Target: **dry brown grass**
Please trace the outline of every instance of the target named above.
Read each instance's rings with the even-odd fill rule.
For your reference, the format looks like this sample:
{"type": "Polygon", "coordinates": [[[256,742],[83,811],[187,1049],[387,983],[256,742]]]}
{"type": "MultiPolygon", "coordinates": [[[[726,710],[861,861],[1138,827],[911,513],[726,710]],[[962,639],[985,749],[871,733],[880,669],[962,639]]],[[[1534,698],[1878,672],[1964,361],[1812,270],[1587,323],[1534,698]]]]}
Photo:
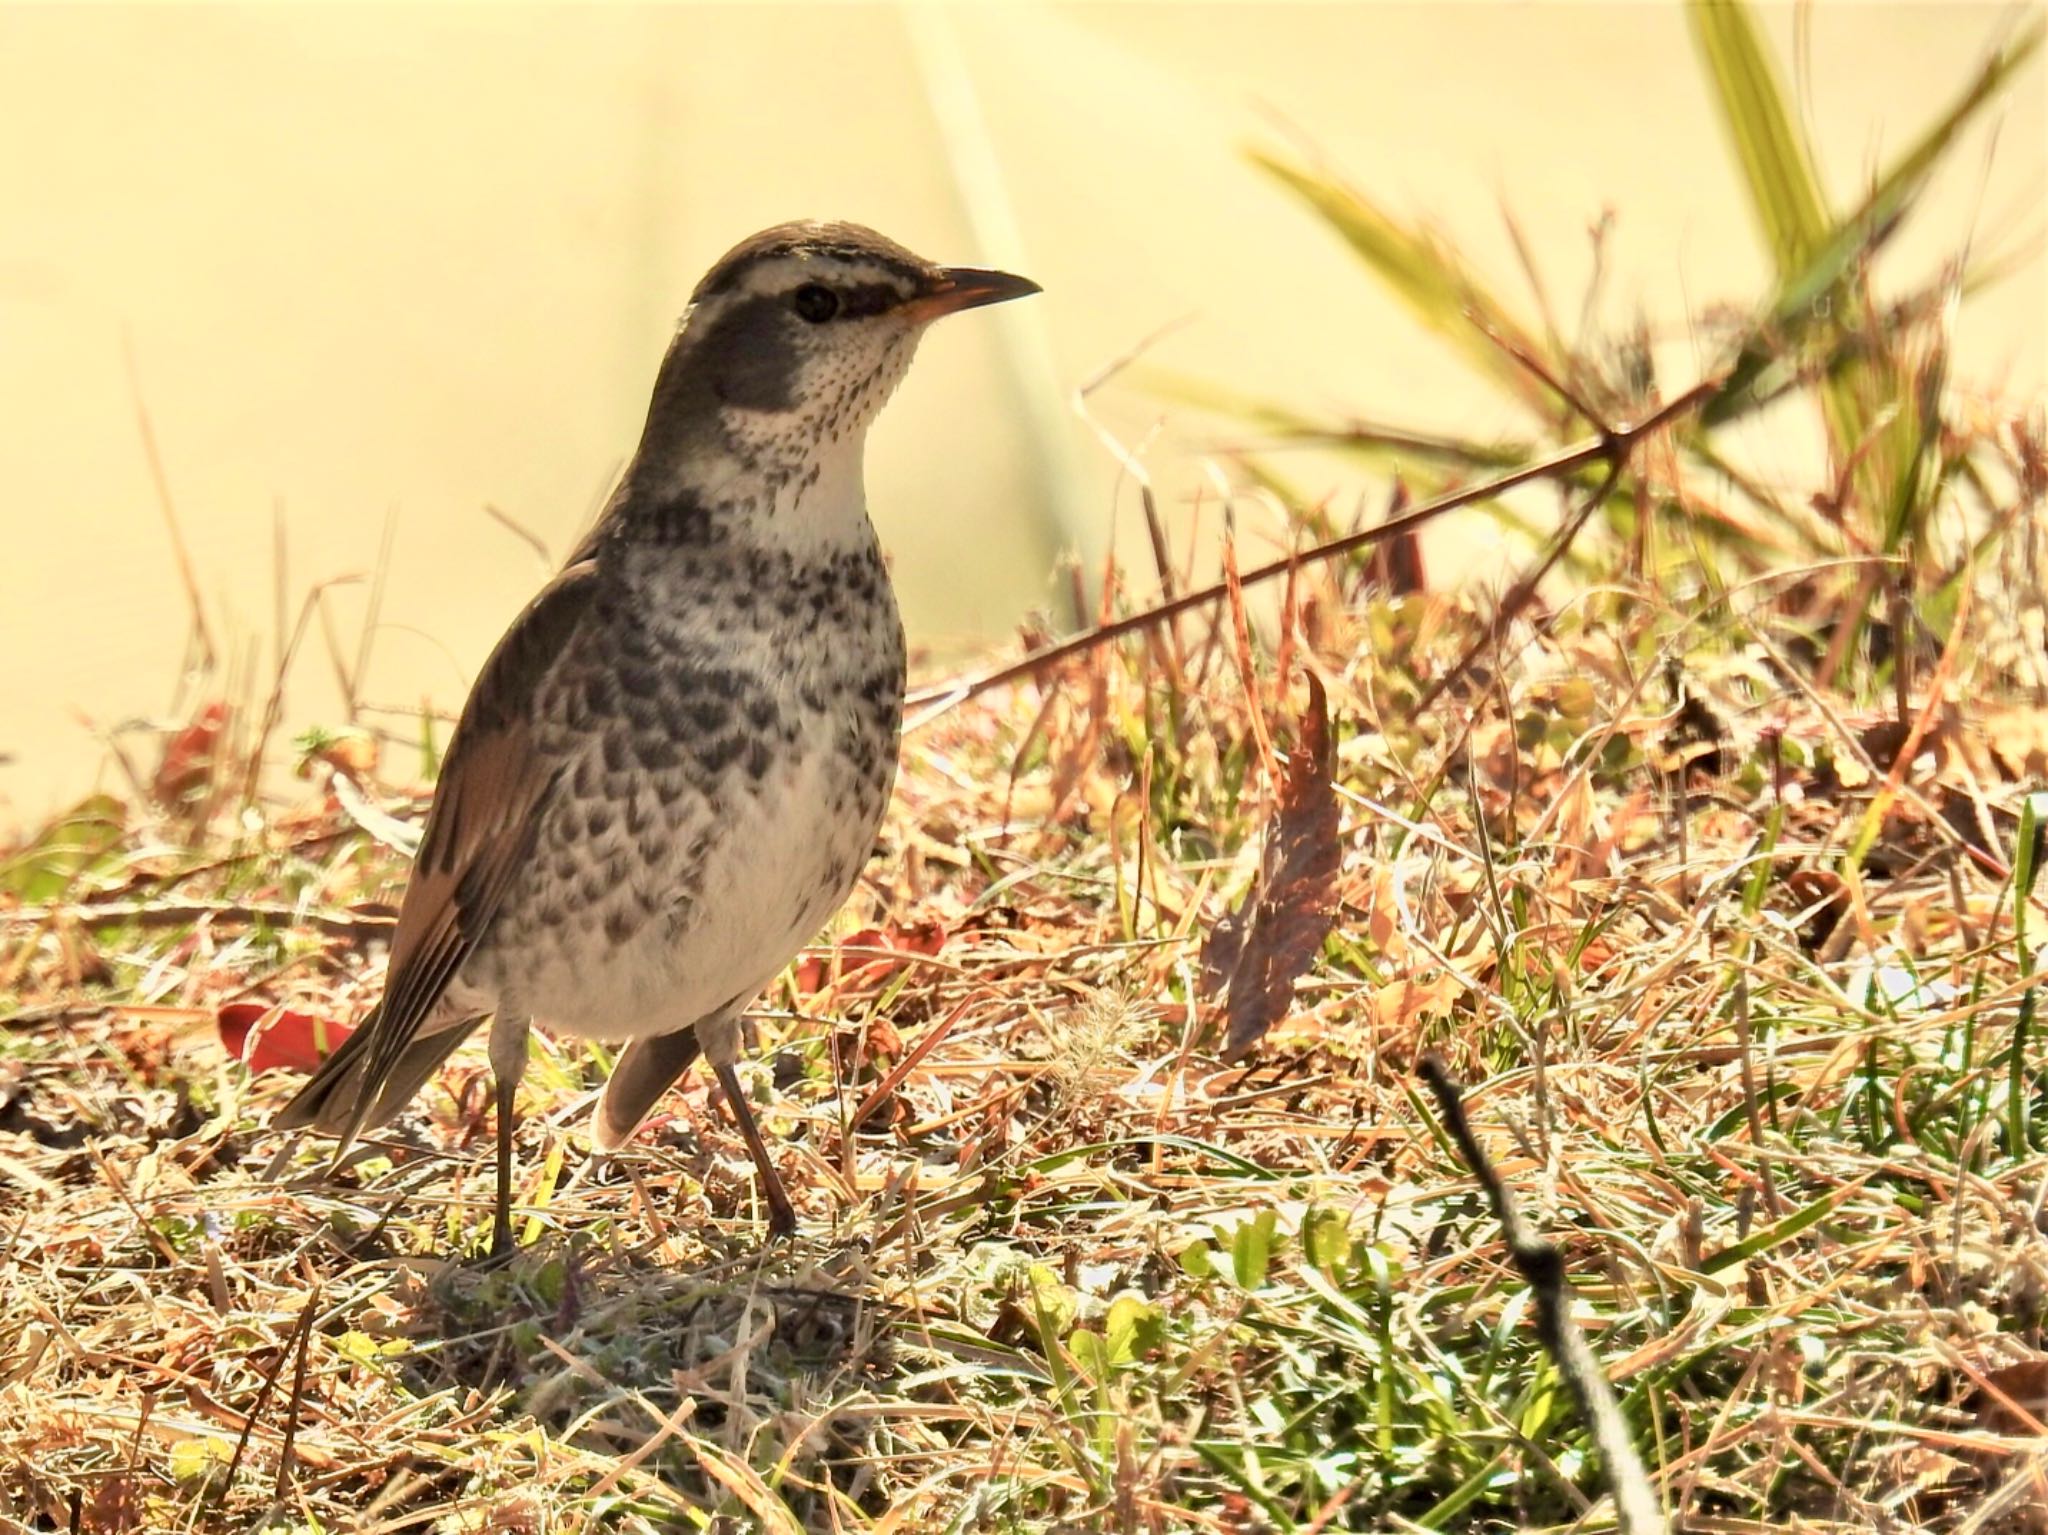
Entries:
{"type": "MultiPolygon", "coordinates": [[[[1528,442],[1479,443],[1229,400],[1263,435],[1398,471],[1425,498],[1501,473],[1558,481],[1557,531],[1499,605],[1422,591],[1414,549],[1283,567],[1286,595],[1262,629],[1239,605],[1121,628],[915,728],[880,859],[829,941],[763,999],[750,1078],[805,1218],[798,1240],[766,1251],[738,1137],[691,1082],[610,1169],[594,1165],[581,1127],[603,1064],[543,1038],[522,1089],[517,1258],[493,1270],[473,1262],[492,1196],[484,1064],[465,1054],[345,1170],[263,1128],[293,1080],[250,1071],[220,1046],[218,1010],[255,999],[353,1019],[376,994],[418,767],[349,734],[303,747],[329,792],[286,804],[252,796],[271,710],[202,703],[160,763],[0,855],[0,1177],[0,1519],[34,1530],[1215,1531],[1614,1528],[1606,1474],[1537,1335],[1491,1210],[1414,1078],[1424,1048],[1442,1053],[1519,1208],[1561,1245],[1584,1326],[1663,1501],[1685,1531],[2048,1531],[2048,1112],[2037,1006],[2039,785],[2048,769],[2041,565],[2048,434],[2034,408],[1968,399],[1948,375],[1948,324],[1972,277],[1959,263],[1881,305],[1870,268],[1956,132],[2035,54],[2042,29],[2024,27],[1860,199],[1829,204],[1744,7],[1690,12],[1772,253],[1774,291],[1744,301],[1723,368],[1684,394],[1660,387],[1642,327],[1604,336],[1591,293],[1568,340],[1531,261],[1536,320],[1488,289],[1452,246],[1315,165],[1267,162],[1394,293],[1532,421],[1528,442]],[[1224,1065],[1201,946],[1257,870],[1308,667],[1328,690],[1342,834],[1333,931],[1249,1065],[1224,1065]],[[1739,463],[1743,423],[1798,401],[1815,408],[1829,460],[1811,485],[1772,484],[1739,463]]],[[[1239,529],[1277,498],[1284,549],[1343,535],[1263,463],[1241,462],[1239,529]]],[[[1552,526],[1528,492],[1488,509],[1512,528],[1552,526]]],[[[1146,501],[1163,586],[1180,524],[1146,501]]]]}
{"type": "MultiPolygon", "coordinates": [[[[1445,1052],[1523,1205],[1566,1246],[1580,1307],[1666,1500],[1690,1529],[1968,1527],[1986,1488],[2026,1506],[2041,1482],[2043,1276],[2040,1048],[2010,1060],[2024,992],[2007,863],[2036,713],[1987,714],[1953,668],[1895,785],[1896,718],[1773,684],[1761,655],[1646,593],[1582,597],[1488,648],[1468,708],[1411,719],[1406,704],[1486,630],[1461,600],[1364,596],[1344,573],[1302,578],[1293,653],[1329,682],[1345,825],[1338,928],[1286,1019],[1247,1068],[1216,1062],[1213,1005],[1192,994],[1201,937],[1249,876],[1268,802],[1242,684],[1227,656],[1159,687],[1158,651],[1133,642],[953,710],[913,736],[885,850],[806,992],[786,981],[760,1013],[753,1076],[806,1220],[798,1241],[764,1251],[740,1143],[694,1079],[614,1170],[593,1167],[581,1123],[599,1074],[577,1047],[541,1042],[523,1097],[520,1257],[494,1272],[467,1261],[489,1212],[486,1068],[467,1054],[341,1177],[262,1127],[293,1079],[250,1075],[216,1043],[217,1006],[254,995],[354,1017],[375,993],[379,923],[403,868],[331,799],[277,811],[230,846],[139,802],[103,805],[106,825],[17,851],[5,970],[20,1007],[3,1045],[0,1508],[30,1529],[671,1529],[728,1518],[764,1530],[1389,1528],[1600,1523],[1601,1475],[1527,1326],[1526,1296],[1410,1074],[1423,1045],[1445,1052]],[[876,945],[935,922],[940,951],[876,963],[876,945]],[[944,1033],[884,1096],[875,1089],[934,1029],[944,1033]]],[[[1265,674],[1257,703],[1284,744],[1297,694],[1265,674]]]]}

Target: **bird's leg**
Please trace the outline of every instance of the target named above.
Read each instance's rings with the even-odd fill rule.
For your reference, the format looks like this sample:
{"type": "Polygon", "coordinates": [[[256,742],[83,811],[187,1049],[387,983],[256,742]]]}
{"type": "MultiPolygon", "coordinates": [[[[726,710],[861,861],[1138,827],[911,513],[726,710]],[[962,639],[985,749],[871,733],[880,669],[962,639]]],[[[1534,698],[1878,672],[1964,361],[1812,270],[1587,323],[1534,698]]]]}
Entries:
{"type": "Polygon", "coordinates": [[[699,1023],[696,1032],[705,1056],[711,1064],[745,1140],[760,1179],[763,1196],[769,1207],[768,1233],[771,1239],[790,1236],[797,1226],[795,1213],[735,1072],[740,1035],[737,1017],[699,1023]]]}
{"type": "Polygon", "coordinates": [[[714,1071],[738,1122],[761,1180],[763,1195],[769,1206],[768,1232],[771,1238],[787,1237],[795,1231],[796,1216],[738,1080],[733,1066],[729,1063],[716,1063],[714,1071]]]}
{"type": "Polygon", "coordinates": [[[516,1107],[516,1092],[528,1059],[529,1020],[521,1015],[501,1012],[493,1017],[490,1041],[490,1055],[496,1086],[496,1123],[497,1145],[496,1193],[490,1261],[497,1262],[510,1257],[515,1250],[510,1217],[513,1143],[516,1107]]]}

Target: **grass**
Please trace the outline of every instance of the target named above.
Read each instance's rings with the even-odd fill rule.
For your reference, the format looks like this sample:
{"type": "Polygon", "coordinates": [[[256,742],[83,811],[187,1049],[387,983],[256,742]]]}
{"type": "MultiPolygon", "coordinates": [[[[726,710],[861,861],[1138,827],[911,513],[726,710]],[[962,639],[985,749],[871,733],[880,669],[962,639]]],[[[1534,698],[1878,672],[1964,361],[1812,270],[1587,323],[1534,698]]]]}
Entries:
{"type": "MultiPolygon", "coordinates": [[[[971,690],[935,686],[911,734],[882,852],[835,930],[761,1001],[746,1075],[805,1220],[797,1240],[767,1249],[742,1143],[694,1076],[611,1167],[593,1161],[583,1128],[605,1053],[538,1037],[522,1088],[515,1259],[487,1269],[491,1128],[482,1051],[467,1051],[345,1169],[264,1126],[297,1077],[252,1069],[221,1045],[220,1009],[254,1000],[352,1020],[372,1002],[440,727],[302,740],[303,794],[256,794],[271,714],[202,697],[152,765],[0,851],[0,1520],[28,1530],[1060,1532],[1615,1529],[1609,1485],[1487,1200],[1414,1068],[1435,1050],[1524,1215],[1562,1251],[1573,1306],[1676,1528],[1707,1531],[2048,1530],[2047,1056],[2035,1003],[2047,723],[2038,566],[2048,468],[2039,406],[1967,399],[1947,371],[1943,315],[1970,287],[1959,267],[1876,309],[1869,266],[1958,128],[2036,48],[2027,30],[1847,213],[1832,212],[1744,13],[1703,4],[1697,26],[1779,272],[1686,412],[1625,442],[1604,435],[1664,400],[1638,337],[1562,336],[1490,293],[1443,236],[1402,228],[1331,175],[1269,163],[1531,421],[1526,441],[1494,445],[1310,418],[1267,402],[1222,402],[1278,435],[1335,444],[1434,496],[1606,439],[1620,445],[1556,472],[1574,506],[1550,525],[1530,498],[1492,508],[1540,549],[1500,603],[1427,587],[1413,558],[1304,557],[1267,624],[1230,595],[971,690]],[[1311,669],[1327,692],[1341,830],[1330,935],[1249,1062],[1221,1059],[1223,1006],[1202,988],[1203,943],[1259,869],[1311,669]],[[1767,484],[1742,470],[1717,434],[1764,406],[1812,409],[1831,451],[1811,484],[1767,484]]],[[[1295,549],[1342,536],[1251,459],[1238,482],[1288,506],[1295,549]]],[[[1109,572],[1105,616],[1141,609],[1133,576],[1109,572]]]]}
{"type": "Polygon", "coordinates": [[[1405,703],[1487,626],[1461,598],[1361,596],[1342,574],[1302,578],[1299,654],[1328,680],[1345,823],[1337,930],[1254,1063],[1220,1066],[1193,983],[1201,937],[1252,868],[1266,797],[1236,676],[1189,671],[1170,719],[1137,643],[960,706],[913,736],[885,852],[841,931],[884,923],[767,999],[751,1076],[807,1218],[797,1242],[764,1251],[742,1147],[695,1079],[615,1171],[593,1169],[580,1122],[602,1071],[578,1048],[541,1041],[523,1095],[517,1261],[476,1268],[490,1197],[485,1067],[465,1054],[393,1133],[330,1184],[321,1151],[262,1129],[295,1077],[249,1073],[215,1042],[215,1007],[252,994],[354,1015],[376,986],[366,942],[403,868],[332,799],[274,813],[226,846],[140,804],[93,803],[6,860],[19,903],[2,960],[20,1011],[5,1038],[4,1511],[31,1528],[690,1529],[725,1515],[770,1530],[1601,1528],[1603,1483],[1479,1192],[1411,1074],[1424,1046],[1444,1053],[1524,1208],[1564,1247],[1577,1307],[1665,1499],[1691,1529],[1963,1527],[1989,1489],[2038,1487],[2045,1259],[2035,1213],[2048,1137],[2012,853],[2034,812],[2004,773],[1976,709],[1956,705],[1885,800],[1888,716],[1768,687],[1735,639],[1649,592],[1589,594],[1521,629],[1470,711],[1411,717],[1405,703]],[[935,921],[939,953],[877,962],[889,934],[935,921]],[[1667,657],[1715,734],[1687,745],[1667,657]],[[934,1029],[944,1034],[855,1127],[850,1117],[934,1029]]]}

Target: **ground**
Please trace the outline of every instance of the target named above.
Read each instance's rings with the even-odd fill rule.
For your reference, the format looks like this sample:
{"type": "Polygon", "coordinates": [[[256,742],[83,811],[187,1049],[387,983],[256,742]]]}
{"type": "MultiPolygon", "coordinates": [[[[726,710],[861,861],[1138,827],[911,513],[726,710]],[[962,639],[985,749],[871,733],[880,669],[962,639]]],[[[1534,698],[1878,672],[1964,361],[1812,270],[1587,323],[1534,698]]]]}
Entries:
{"type": "Polygon", "coordinates": [[[8,1177],[0,1466],[5,1512],[30,1528],[1013,1530],[1533,1528],[1612,1522],[1605,1469],[1536,1334],[1497,1222],[1414,1070],[1428,1047],[1467,1085],[1470,1117],[1526,1216],[1562,1248],[1574,1306],[1663,1500],[1692,1529],[1982,1528],[1987,1490],[2022,1511],[2040,1499],[2043,1109],[2013,874],[2033,714],[1933,707],[1898,718],[1774,688],[1753,651],[1679,661],[1675,614],[1596,595],[1543,615],[1486,657],[1471,709],[1410,713],[1423,688],[1488,629],[1462,600],[1366,590],[1363,569],[1301,580],[1286,655],[1233,653],[1230,625],[1095,650],[1051,677],[1000,685],[915,727],[882,851],[852,908],[758,1008],[747,1078],[805,1219],[796,1240],[770,1247],[738,1134],[694,1076],[611,1167],[593,1161],[584,1127],[604,1052],[540,1039],[520,1097],[517,1257],[483,1265],[491,1189],[489,1079],[480,1048],[461,1054],[405,1118],[330,1178],[327,1147],[265,1130],[292,1085],[293,1019],[353,1022],[373,998],[405,861],[389,847],[423,797],[374,785],[363,743],[314,742],[315,791],[238,819],[165,807],[162,775],[40,831],[12,854],[0,1158],[8,1177]],[[1218,1058],[1229,1007],[1202,964],[1219,919],[1276,891],[1272,854],[1315,794],[1335,801],[1340,831],[1314,899],[1329,930],[1243,1062],[1218,1058]],[[1311,773],[1309,670],[1327,693],[1333,777],[1311,773]]]}

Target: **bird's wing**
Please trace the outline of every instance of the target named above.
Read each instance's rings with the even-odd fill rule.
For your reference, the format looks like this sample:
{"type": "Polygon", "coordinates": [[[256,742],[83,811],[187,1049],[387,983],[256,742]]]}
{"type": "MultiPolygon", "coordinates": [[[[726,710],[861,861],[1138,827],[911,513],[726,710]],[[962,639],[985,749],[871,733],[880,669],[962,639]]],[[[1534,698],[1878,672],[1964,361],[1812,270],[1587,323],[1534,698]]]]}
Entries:
{"type": "Polygon", "coordinates": [[[594,1117],[593,1138],[599,1151],[610,1151],[627,1142],[655,1102],[680,1078],[701,1051],[696,1031],[690,1027],[678,1032],[641,1037],[630,1042],[615,1063],[594,1117]]]}
{"type": "MultiPolygon", "coordinates": [[[[534,699],[591,608],[598,568],[587,560],[564,569],[539,595],[502,638],[478,677],[450,743],[395,931],[384,996],[366,1032],[356,1104],[342,1143],[352,1140],[386,1080],[491,922],[511,881],[530,850],[560,767],[538,748],[532,720],[534,699]]],[[[301,1093],[312,1093],[321,1081],[318,1076],[301,1093]]]]}

